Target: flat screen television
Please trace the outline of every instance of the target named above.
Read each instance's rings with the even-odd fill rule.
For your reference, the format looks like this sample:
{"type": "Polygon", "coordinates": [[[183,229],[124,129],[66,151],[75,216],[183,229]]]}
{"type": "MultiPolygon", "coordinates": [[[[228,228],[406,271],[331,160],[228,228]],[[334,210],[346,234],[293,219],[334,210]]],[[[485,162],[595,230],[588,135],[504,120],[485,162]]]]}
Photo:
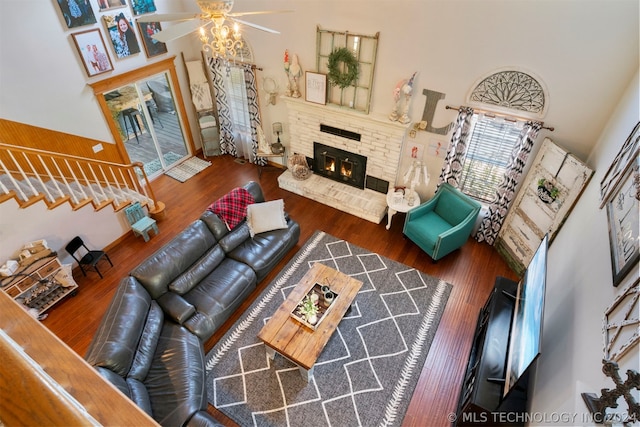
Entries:
{"type": "Polygon", "coordinates": [[[541,352],[543,318],[547,270],[548,235],[545,235],[533,256],[518,285],[516,295],[507,355],[504,396],[517,385],[519,381],[531,367],[541,352]]]}

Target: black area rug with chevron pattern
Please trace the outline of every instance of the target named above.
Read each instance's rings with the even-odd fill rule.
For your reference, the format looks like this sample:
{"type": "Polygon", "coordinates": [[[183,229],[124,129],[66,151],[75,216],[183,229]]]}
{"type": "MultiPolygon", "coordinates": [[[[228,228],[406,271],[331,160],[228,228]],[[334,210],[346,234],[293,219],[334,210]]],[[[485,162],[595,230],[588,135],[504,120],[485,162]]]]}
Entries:
{"type": "Polygon", "coordinates": [[[287,265],[212,349],[207,355],[206,369],[208,401],[241,426],[334,426],[397,426],[401,425],[453,286],[417,270],[351,244],[318,230],[303,246],[287,265]],[[308,383],[294,363],[277,354],[273,360],[267,357],[264,345],[257,337],[259,331],[310,267],[317,261],[364,282],[351,308],[340,323],[316,363],[313,376],[308,383]]]}

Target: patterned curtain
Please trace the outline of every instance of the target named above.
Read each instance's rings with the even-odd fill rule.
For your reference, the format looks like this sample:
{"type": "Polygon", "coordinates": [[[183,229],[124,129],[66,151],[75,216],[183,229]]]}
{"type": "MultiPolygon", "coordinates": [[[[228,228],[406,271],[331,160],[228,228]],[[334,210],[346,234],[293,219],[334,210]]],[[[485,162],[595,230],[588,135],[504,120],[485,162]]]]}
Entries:
{"type": "Polygon", "coordinates": [[[496,191],[496,197],[489,207],[488,211],[483,220],[475,237],[478,242],[485,241],[492,246],[501,228],[511,203],[515,197],[515,191],[519,182],[534,142],[542,125],[540,122],[525,122],[519,138],[512,151],[510,161],[504,176],[502,182],[496,191]]]}
{"type": "Polygon", "coordinates": [[[230,154],[238,158],[238,154],[233,129],[233,125],[230,108],[228,102],[225,80],[225,76],[227,72],[227,64],[219,58],[212,58],[208,57],[208,64],[213,76],[213,83],[220,127],[220,148],[222,154],[230,154]]]}
{"type": "Polygon", "coordinates": [[[458,116],[455,123],[452,137],[439,179],[438,186],[442,183],[446,182],[457,188],[462,172],[462,167],[466,152],[468,141],[471,135],[473,114],[474,110],[469,107],[460,107],[458,116]]]}
{"type": "Polygon", "coordinates": [[[244,71],[245,83],[248,108],[249,118],[251,130],[251,153],[249,157],[250,162],[263,166],[267,164],[266,158],[261,157],[257,157],[258,145],[258,137],[257,128],[261,126],[260,108],[258,102],[258,92],[256,82],[255,68],[247,64],[243,64],[242,67],[244,71]]]}

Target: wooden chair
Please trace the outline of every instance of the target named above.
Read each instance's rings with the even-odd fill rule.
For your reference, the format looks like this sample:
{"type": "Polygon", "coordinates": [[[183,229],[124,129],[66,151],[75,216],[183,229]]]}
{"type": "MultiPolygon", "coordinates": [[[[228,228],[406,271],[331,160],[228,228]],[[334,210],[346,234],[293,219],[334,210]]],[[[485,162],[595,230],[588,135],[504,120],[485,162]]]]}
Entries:
{"type": "Polygon", "coordinates": [[[145,242],[149,241],[149,231],[153,230],[156,235],[160,233],[155,220],[146,215],[142,207],[138,201],[125,209],[125,214],[134,234],[143,236],[145,242]]]}

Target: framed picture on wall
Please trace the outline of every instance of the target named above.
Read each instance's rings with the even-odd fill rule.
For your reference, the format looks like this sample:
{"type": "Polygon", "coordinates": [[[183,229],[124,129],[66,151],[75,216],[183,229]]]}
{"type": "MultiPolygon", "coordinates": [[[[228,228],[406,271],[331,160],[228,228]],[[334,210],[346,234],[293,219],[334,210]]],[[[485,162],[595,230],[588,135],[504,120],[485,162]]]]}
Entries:
{"type": "Polygon", "coordinates": [[[637,155],[630,168],[627,169],[618,186],[612,191],[612,195],[606,204],[609,229],[609,233],[613,278],[613,285],[618,286],[631,270],[635,268],[640,260],[639,236],[640,220],[639,215],[640,207],[639,203],[640,195],[640,159],[637,155]]]}
{"type": "Polygon", "coordinates": [[[306,72],[305,75],[306,84],[305,97],[306,101],[320,104],[324,105],[326,104],[327,78],[325,74],[310,72],[306,72]]]}
{"type": "Polygon", "coordinates": [[[114,51],[117,57],[121,59],[136,54],[140,52],[140,47],[135,32],[134,32],[131,18],[122,13],[113,15],[103,15],[105,26],[111,40],[114,51]]]}
{"type": "Polygon", "coordinates": [[[132,9],[135,16],[139,15],[156,12],[156,8],[154,0],[130,0],[132,9]]]}
{"type": "Polygon", "coordinates": [[[152,38],[153,35],[162,30],[160,22],[141,22],[137,21],[139,32],[143,41],[143,45],[147,56],[149,58],[162,54],[167,53],[167,49],[166,44],[152,38]]]}
{"type": "Polygon", "coordinates": [[[103,39],[99,29],[92,29],[85,31],[71,34],[88,76],[91,77],[113,70],[113,66],[103,39]]]}
{"type": "Polygon", "coordinates": [[[127,5],[126,0],[98,0],[98,3],[100,11],[105,11],[111,9],[119,8],[124,7],[127,5]]]}
{"type": "Polygon", "coordinates": [[[93,9],[89,0],[57,0],[58,5],[62,14],[62,16],[68,28],[74,28],[87,25],[94,24],[97,22],[93,9]]]}

